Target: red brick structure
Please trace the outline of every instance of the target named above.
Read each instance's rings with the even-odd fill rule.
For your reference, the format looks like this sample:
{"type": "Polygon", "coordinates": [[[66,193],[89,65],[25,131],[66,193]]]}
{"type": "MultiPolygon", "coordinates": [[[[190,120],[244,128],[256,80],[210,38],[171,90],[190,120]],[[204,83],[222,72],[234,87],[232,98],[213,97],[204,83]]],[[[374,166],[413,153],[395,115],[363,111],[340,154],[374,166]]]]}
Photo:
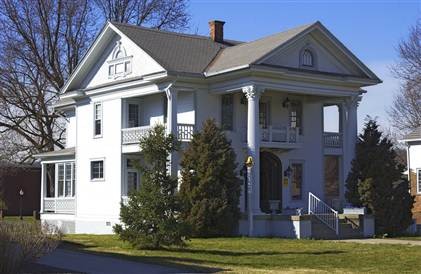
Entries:
{"type": "Polygon", "coordinates": [[[421,195],[417,194],[417,189],[416,174],[412,169],[410,173],[410,177],[411,195],[415,196],[415,200],[412,211],[413,215],[413,219],[415,220],[417,224],[421,224],[421,195]]]}
{"type": "Polygon", "coordinates": [[[0,189],[3,193],[3,198],[6,202],[7,210],[3,213],[7,216],[19,215],[20,203],[20,198],[19,191],[22,189],[24,193],[22,200],[22,215],[32,215],[34,210],[39,212],[40,208],[40,192],[41,168],[27,165],[19,165],[3,163],[0,163],[0,189]]]}

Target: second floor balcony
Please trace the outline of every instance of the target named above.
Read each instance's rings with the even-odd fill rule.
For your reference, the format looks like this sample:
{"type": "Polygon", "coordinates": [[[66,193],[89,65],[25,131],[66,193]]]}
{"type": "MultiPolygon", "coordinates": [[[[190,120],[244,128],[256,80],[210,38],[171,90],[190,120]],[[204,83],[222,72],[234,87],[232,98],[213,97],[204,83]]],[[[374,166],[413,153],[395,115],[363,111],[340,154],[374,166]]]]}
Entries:
{"type": "MultiPolygon", "coordinates": [[[[122,144],[124,145],[137,144],[139,143],[141,138],[147,135],[150,130],[151,130],[153,126],[149,125],[145,126],[135,127],[130,128],[126,128],[122,129],[122,144]]],[[[190,141],[193,137],[194,132],[195,128],[194,125],[190,124],[177,124],[177,134],[178,140],[182,142],[186,142],[190,141]]]]}

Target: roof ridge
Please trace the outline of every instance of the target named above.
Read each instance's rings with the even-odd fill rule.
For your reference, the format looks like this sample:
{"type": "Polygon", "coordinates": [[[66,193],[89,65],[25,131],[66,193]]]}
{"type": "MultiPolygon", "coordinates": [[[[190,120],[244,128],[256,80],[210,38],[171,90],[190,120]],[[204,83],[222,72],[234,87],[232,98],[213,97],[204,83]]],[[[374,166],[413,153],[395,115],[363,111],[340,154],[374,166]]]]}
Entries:
{"type": "Polygon", "coordinates": [[[114,25],[119,25],[147,31],[165,34],[170,35],[174,35],[184,37],[194,38],[196,39],[209,40],[214,42],[217,44],[219,44],[224,45],[222,44],[214,41],[208,36],[193,34],[183,33],[172,31],[155,29],[142,26],[139,26],[127,23],[123,23],[111,21],[110,23],[114,25]]]}
{"type": "Polygon", "coordinates": [[[303,28],[303,30],[311,27],[319,22],[320,21],[316,21],[316,22],[305,24],[295,27],[291,28],[272,34],[250,41],[239,44],[232,46],[233,47],[238,47],[244,45],[245,45],[263,40],[268,39],[268,38],[277,36],[281,34],[285,34],[285,33],[293,31],[298,29],[303,28]]]}

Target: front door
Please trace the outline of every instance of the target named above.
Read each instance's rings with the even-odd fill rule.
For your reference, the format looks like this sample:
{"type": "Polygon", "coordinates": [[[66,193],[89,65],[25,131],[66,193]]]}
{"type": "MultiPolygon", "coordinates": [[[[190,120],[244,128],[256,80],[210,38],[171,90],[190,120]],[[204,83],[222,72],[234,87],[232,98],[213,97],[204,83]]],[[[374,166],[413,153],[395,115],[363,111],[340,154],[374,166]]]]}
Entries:
{"type": "Polygon", "coordinates": [[[278,211],[279,213],[281,208],[282,202],[282,164],[278,157],[272,153],[264,151],[260,153],[260,207],[262,212],[268,213],[272,213],[271,206],[271,201],[279,201],[278,211]]]}

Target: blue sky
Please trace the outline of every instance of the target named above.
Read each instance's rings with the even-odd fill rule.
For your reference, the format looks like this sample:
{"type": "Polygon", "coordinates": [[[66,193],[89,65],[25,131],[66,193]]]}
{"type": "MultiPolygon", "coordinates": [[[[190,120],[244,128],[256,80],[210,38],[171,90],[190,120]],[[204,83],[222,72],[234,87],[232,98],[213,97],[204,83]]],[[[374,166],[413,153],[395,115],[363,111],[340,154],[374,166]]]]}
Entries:
{"type": "Polygon", "coordinates": [[[371,0],[337,1],[311,1],[253,0],[191,0],[189,8],[191,15],[191,31],[199,34],[208,35],[208,20],[217,19],[225,21],[224,35],[228,38],[249,41],[290,28],[319,20],[358,57],[383,80],[383,84],[367,88],[368,93],[364,96],[359,108],[359,125],[361,129],[366,114],[377,118],[382,127],[389,128],[389,123],[386,111],[393,101],[393,96],[399,89],[399,83],[390,72],[390,68],[397,60],[397,53],[396,49],[400,41],[405,38],[411,25],[420,17],[421,7],[421,1],[377,1],[371,0]]]}

